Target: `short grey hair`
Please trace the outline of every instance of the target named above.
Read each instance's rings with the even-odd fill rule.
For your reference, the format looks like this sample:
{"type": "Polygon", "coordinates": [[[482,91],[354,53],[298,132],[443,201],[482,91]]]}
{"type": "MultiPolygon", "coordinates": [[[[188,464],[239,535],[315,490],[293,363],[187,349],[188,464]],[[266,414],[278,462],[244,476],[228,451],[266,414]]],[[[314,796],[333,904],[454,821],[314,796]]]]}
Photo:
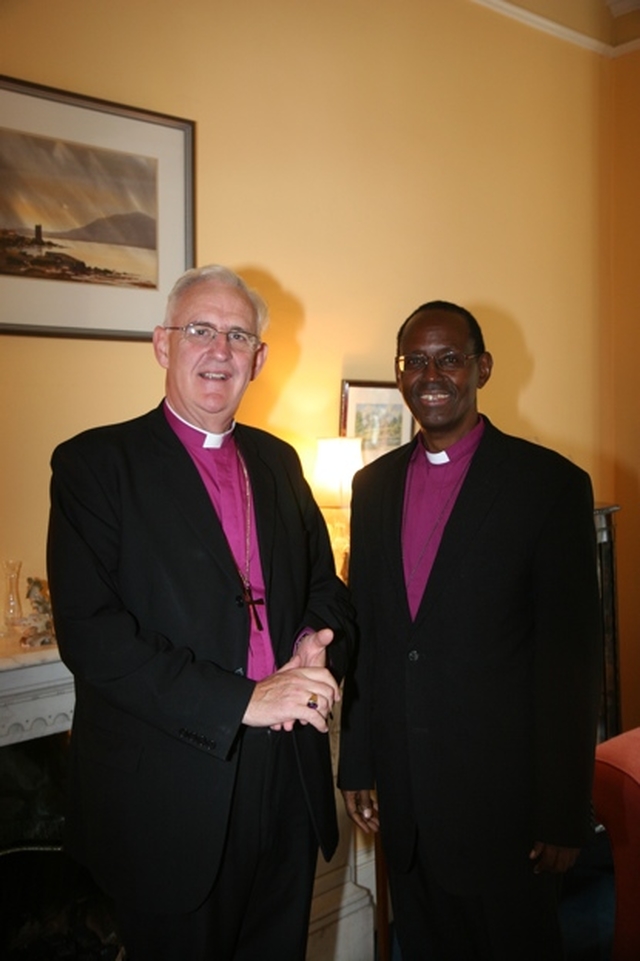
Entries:
{"type": "Polygon", "coordinates": [[[164,326],[170,326],[174,317],[177,305],[183,294],[189,289],[199,284],[213,283],[239,290],[246,296],[253,308],[258,336],[262,336],[268,325],[269,317],[268,306],[260,294],[248,286],[242,278],[230,269],[218,264],[212,264],[201,267],[189,269],[179,277],[169,294],[165,313],[164,326]]]}

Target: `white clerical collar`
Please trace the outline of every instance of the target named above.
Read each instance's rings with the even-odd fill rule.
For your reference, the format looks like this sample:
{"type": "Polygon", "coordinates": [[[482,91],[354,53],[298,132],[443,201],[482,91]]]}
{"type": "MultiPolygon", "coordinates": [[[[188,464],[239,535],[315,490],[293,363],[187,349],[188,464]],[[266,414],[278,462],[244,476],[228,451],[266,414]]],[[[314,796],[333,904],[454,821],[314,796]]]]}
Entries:
{"type": "Polygon", "coordinates": [[[450,458],[448,454],[445,450],[436,452],[432,452],[426,449],[425,448],[425,453],[427,458],[430,463],[436,465],[440,465],[445,464],[450,462],[450,458]]]}
{"type": "Polygon", "coordinates": [[[435,452],[429,451],[425,446],[425,452],[428,462],[433,465],[443,465],[452,461],[456,462],[461,458],[473,455],[479,444],[484,431],[485,422],[482,415],[478,415],[478,420],[474,427],[467,433],[458,440],[451,444],[447,450],[435,452]]]}
{"type": "Polygon", "coordinates": [[[235,427],[235,420],[232,420],[230,428],[221,434],[208,432],[192,424],[180,416],[173,408],[165,397],[165,402],[173,415],[184,424],[191,429],[203,435],[203,440],[202,447],[208,449],[217,449],[221,448],[225,440],[233,431],[235,427]]]}

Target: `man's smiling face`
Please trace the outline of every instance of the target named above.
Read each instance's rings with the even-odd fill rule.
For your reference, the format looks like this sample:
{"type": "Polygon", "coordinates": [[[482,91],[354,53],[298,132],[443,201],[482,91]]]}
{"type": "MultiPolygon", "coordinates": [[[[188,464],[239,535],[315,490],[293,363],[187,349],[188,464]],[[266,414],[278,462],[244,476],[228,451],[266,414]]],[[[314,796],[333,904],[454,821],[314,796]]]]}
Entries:
{"type": "Polygon", "coordinates": [[[255,352],[232,349],[224,333],[236,328],[257,335],[255,311],[251,303],[241,290],[208,280],[204,280],[186,289],[177,302],[170,321],[172,326],[181,327],[191,323],[213,325],[220,333],[204,345],[196,344],[184,338],[181,331],[156,326],[153,337],[156,359],[166,371],[166,396],[171,406],[179,416],[191,424],[212,433],[222,433],[229,428],[248,385],[259,373],[266,359],[267,345],[262,343],[255,352]]]}
{"type": "MultiPolygon", "coordinates": [[[[492,366],[491,355],[485,352],[477,356],[471,356],[461,369],[444,371],[438,369],[433,360],[420,370],[396,370],[397,383],[407,405],[420,425],[427,449],[435,451],[446,449],[474,428],[478,420],[476,392],[489,380],[492,366]]],[[[448,351],[474,355],[474,345],[466,319],[461,315],[451,311],[439,309],[430,309],[417,312],[406,325],[399,346],[399,354],[405,357],[416,355],[432,356],[448,351]]]]}

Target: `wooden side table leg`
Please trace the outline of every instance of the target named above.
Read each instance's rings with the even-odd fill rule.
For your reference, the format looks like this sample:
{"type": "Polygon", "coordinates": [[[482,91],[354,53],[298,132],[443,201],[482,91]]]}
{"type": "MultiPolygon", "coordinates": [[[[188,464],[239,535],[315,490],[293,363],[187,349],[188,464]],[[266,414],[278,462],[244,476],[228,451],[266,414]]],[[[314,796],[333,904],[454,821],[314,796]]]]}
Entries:
{"type": "Polygon", "coordinates": [[[376,888],[376,915],[377,937],[377,961],[391,961],[391,952],[389,922],[388,895],[388,878],[386,864],[379,833],[375,833],[375,866],[376,888]]]}

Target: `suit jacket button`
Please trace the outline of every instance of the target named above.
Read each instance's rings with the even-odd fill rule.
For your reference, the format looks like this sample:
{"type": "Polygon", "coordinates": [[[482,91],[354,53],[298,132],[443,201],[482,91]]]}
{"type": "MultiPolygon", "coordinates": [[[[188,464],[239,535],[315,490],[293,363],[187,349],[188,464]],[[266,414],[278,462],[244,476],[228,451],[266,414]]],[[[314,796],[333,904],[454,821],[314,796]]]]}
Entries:
{"type": "Polygon", "coordinates": [[[418,660],[420,656],[418,651],[414,650],[411,650],[408,655],[408,659],[413,662],[417,661],[418,660]]]}

